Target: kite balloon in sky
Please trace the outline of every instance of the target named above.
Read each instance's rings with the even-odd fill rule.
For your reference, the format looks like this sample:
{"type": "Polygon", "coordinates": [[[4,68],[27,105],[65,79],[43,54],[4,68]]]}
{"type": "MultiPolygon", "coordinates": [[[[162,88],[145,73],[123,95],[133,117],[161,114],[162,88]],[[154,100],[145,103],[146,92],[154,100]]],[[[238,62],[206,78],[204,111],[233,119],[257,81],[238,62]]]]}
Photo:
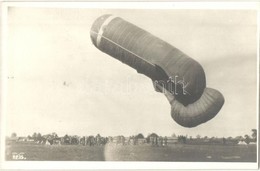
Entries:
{"type": "Polygon", "coordinates": [[[96,20],[93,24],[90,33],[92,42],[98,49],[137,70],[137,72],[145,75],[152,79],[156,91],[164,93],[171,105],[171,116],[177,123],[185,127],[193,127],[206,122],[214,117],[220,110],[224,103],[224,97],[220,92],[214,89],[206,87],[206,79],[204,71],[202,67],[199,63],[168,43],[156,37],[144,30],[122,19],[122,18],[111,15],[103,15],[96,20]]]}

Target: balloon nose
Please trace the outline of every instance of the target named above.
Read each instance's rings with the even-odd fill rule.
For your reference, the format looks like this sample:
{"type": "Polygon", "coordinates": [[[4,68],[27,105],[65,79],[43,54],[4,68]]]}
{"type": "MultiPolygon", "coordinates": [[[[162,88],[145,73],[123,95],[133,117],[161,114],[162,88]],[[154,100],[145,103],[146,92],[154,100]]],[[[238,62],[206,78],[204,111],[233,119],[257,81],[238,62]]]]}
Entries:
{"type": "Polygon", "coordinates": [[[103,15],[96,19],[96,20],[93,24],[90,31],[90,35],[92,43],[97,47],[98,47],[99,43],[106,26],[107,26],[112,19],[117,18],[111,14],[106,14],[104,15],[103,15]]]}

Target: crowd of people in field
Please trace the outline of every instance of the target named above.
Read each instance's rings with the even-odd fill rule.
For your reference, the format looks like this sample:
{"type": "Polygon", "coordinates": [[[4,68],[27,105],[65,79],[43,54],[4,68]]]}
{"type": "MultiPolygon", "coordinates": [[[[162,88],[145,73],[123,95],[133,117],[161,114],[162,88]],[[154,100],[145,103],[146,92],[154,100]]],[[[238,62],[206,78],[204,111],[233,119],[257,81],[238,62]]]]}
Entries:
{"type": "Polygon", "coordinates": [[[145,138],[142,134],[139,134],[135,136],[131,136],[127,137],[121,135],[119,136],[113,136],[104,137],[98,134],[95,136],[92,135],[88,136],[79,136],[75,135],[71,136],[70,135],[66,135],[62,137],[58,137],[58,135],[54,133],[53,134],[49,134],[41,136],[42,135],[38,134],[32,136],[24,137],[18,137],[16,141],[30,141],[38,144],[55,145],[73,145],[94,146],[100,146],[108,144],[123,145],[133,145],[150,144],[154,146],[165,146],[168,144],[169,138],[170,140],[174,139],[177,143],[177,137],[175,138],[159,136],[156,134],[152,134],[145,138]]]}
{"type": "Polygon", "coordinates": [[[63,137],[58,137],[48,136],[39,140],[34,141],[39,144],[56,145],[73,145],[94,146],[100,146],[108,144],[123,145],[133,145],[150,144],[156,146],[163,146],[167,145],[168,138],[167,137],[157,136],[149,136],[148,138],[133,136],[128,137],[120,136],[116,136],[112,137],[112,136],[107,137],[103,137],[98,134],[97,136],[81,136],[83,137],[77,136],[70,136],[66,135],[63,137]]]}

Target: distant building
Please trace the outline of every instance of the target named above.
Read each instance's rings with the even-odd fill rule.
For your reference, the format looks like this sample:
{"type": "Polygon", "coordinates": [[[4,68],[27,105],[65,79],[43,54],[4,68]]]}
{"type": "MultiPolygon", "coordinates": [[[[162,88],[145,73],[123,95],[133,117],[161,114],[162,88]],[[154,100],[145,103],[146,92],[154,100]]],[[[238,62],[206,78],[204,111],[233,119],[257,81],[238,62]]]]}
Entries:
{"type": "Polygon", "coordinates": [[[18,141],[18,137],[9,137],[8,136],[7,141],[11,142],[15,142],[18,141]]]}
{"type": "Polygon", "coordinates": [[[24,142],[28,140],[28,138],[26,137],[18,137],[17,141],[22,142],[24,142]]]}
{"type": "Polygon", "coordinates": [[[173,136],[171,137],[167,137],[167,144],[170,144],[168,145],[173,144],[177,144],[178,142],[178,137],[177,136],[173,136]]]}
{"type": "Polygon", "coordinates": [[[246,145],[248,144],[244,141],[240,141],[239,140],[238,145],[246,145]]]}
{"type": "Polygon", "coordinates": [[[139,145],[144,144],[146,143],[146,139],[144,138],[138,138],[137,141],[138,146],[139,145]]]}

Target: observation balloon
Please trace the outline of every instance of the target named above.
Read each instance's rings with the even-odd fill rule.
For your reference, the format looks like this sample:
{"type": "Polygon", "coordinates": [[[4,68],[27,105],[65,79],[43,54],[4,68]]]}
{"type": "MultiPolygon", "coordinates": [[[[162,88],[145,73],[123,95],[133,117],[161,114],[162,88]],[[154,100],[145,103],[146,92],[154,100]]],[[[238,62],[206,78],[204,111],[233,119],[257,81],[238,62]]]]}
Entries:
{"type": "Polygon", "coordinates": [[[211,119],[219,112],[224,103],[224,97],[220,92],[214,89],[206,87],[206,79],[204,70],[200,64],[175,47],[135,25],[130,23],[119,17],[116,17],[112,15],[103,15],[96,20],[93,24],[90,33],[93,44],[101,51],[137,70],[137,72],[145,75],[152,79],[156,91],[164,93],[171,105],[171,116],[177,123],[185,127],[194,127],[211,119]]]}

